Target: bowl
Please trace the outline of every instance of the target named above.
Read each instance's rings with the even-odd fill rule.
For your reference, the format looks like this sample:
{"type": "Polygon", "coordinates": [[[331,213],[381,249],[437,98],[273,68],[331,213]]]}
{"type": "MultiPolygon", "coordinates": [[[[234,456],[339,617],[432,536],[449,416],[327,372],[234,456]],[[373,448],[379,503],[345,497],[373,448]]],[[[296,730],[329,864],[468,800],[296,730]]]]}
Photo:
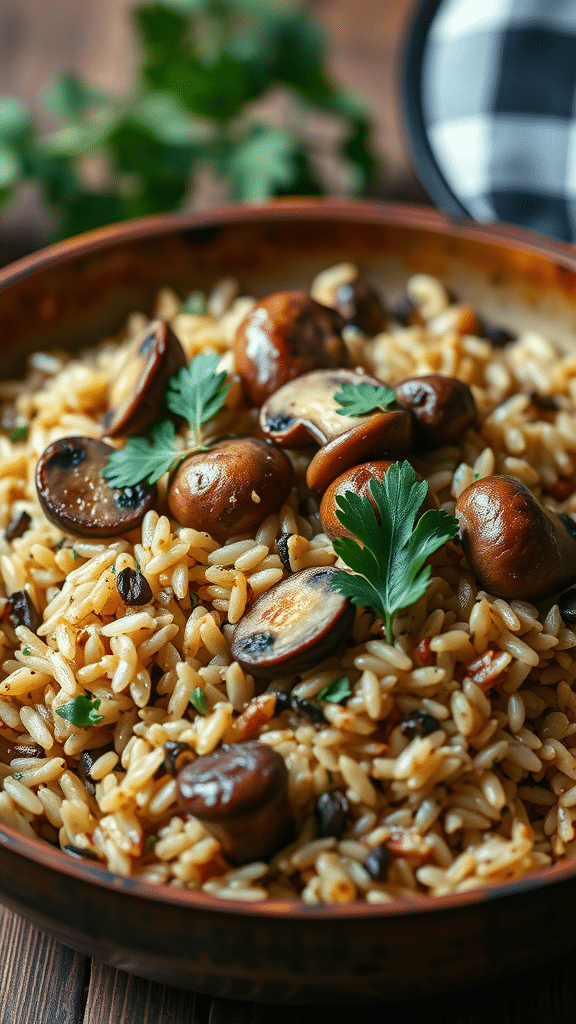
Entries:
{"type": "MultiPolygon", "coordinates": [[[[80,952],[149,979],[213,995],[275,1003],[353,1003],[401,999],[497,979],[555,956],[573,942],[572,920],[576,909],[576,862],[567,860],[509,884],[434,899],[385,903],[311,906],[276,899],[250,905],[114,875],[90,861],[77,860],[48,845],[2,826],[0,830],[0,898],[7,907],[80,952]]],[[[333,201],[289,200],[256,207],[230,207],[199,215],[160,217],[99,230],[42,251],[0,271],[0,338],[5,372],[15,372],[26,351],[54,346],[83,347],[118,329],[131,308],[150,311],[157,286],[167,283],[182,293],[235,274],[250,293],[261,296],[281,287],[306,286],[315,272],[340,260],[354,260],[383,282],[391,299],[401,293],[407,274],[417,270],[437,275],[484,318],[515,331],[529,324],[568,349],[576,336],[576,256],[569,246],[506,226],[483,228],[426,209],[333,201]]]]}

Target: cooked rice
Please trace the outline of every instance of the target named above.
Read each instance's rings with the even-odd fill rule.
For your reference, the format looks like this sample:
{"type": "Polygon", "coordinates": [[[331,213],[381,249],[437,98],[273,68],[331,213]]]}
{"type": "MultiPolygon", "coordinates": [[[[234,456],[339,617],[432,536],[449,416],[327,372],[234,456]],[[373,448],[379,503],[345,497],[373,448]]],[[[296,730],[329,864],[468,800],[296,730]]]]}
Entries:
{"type": "MultiPolygon", "coordinates": [[[[229,657],[231,632],[249,602],[286,575],[276,544],[284,532],[291,570],[334,564],[337,558],[312,506],[304,518],[300,501],[308,455],[292,453],[298,482],[286,504],[264,520],[253,536],[232,537],[224,544],[151,511],[139,529],[113,542],[70,540],[45,520],[37,501],[33,477],[37,459],[51,441],[72,434],[97,436],[108,393],[129,344],[147,322],[142,314],[133,314],[120,337],[78,357],[40,352],[31,358],[25,381],[0,385],[4,420],[31,423],[27,442],[15,444],[0,436],[0,528],[22,511],[31,516],[31,528],[11,542],[0,536],[3,677],[0,681],[0,738],[30,747],[32,755],[0,764],[0,822],[96,858],[114,872],[242,900],[302,898],[305,902],[366,900],[372,903],[464,891],[509,880],[576,853],[576,658],[576,635],[561,621],[557,606],[499,599],[480,590],[457,545],[449,544],[432,556],[433,575],[425,596],[396,616],[394,645],[385,643],[380,624],[370,612],[358,611],[349,650],[295,678],[276,680],[272,685],[307,701],[346,673],[353,693],[341,704],[327,704],[322,728],[285,711],[276,716],[271,693],[256,695],[254,679],[229,657]],[[216,838],[178,809],[175,781],[163,765],[166,741],[187,742],[198,755],[247,738],[259,738],[280,752],[289,769],[289,796],[298,825],[297,839],[270,860],[229,869],[216,838]],[[351,804],[344,838],[317,838],[313,807],[318,794],[337,787],[351,804]],[[101,701],[102,723],[79,729],[55,713],[65,702],[86,692],[101,701]],[[116,589],[115,574],[139,566],[154,597],[145,608],[127,608],[116,589]],[[26,590],[44,619],[37,633],[10,624],[6,599],[14,590],[26,590]],[[417,709],[435,717],[439,727],[427,736],[406,737],[399,724],[417,709]],[[386,881],[374,880],[364,865],[370,851],[385,842],[393,860],[386,881]],[[78,772],[80,755],[101,748],[91,771],[91,792],[78,772]],[[209,712],[197,714],[189,699],[200,688],[209,712]]],[[[367,340],[351,329],[345,335],[354,358],[390,385],[409,375],[440,372],[457,376],[471,386],[480,411],[479,425],[454,444],[413,460],[441,506],[452,513],[456,499],[471,482],[496,472],[516,475],[555,511],[576,515],[576,361],[532,331],[500,350],[476,335],[474,311],[451,300],[441,280],[415,274],[405,285],[424,326],[391,329],[367,340]],[[542,410],[525,391],[556,397],[558,410],[542,410]]],[[[232,373],[231,348],[237,326],[254,303],[228,278],[216,284],[202,317],[184,313],[179,296],[164,288],[157,298],[157,312],[170,320],[189,358],[208,347],[222,355],[222,366],[232,373]]],[[[241,406],[241,389],[233,377],[227,405],[209,425],[211,436],[255,431],[254,415],[241,406]]],[[[356,279],[358,268],[343,263],[325,271],[310,285],[312,294],[327,303],[339,284],[356,279]]]]}

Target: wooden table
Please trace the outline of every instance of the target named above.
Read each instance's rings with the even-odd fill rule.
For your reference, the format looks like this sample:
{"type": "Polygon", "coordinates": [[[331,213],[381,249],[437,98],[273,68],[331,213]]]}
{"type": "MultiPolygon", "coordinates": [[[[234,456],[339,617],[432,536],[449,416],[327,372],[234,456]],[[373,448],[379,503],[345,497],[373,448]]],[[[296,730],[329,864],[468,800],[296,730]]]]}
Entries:
{"type": "Polygon", "coordinates": [[[574,952],[569,953],[536,970],[528,971],[509,979],[460,992],[400,1003],[384,1003],[369,1007],[281,1007],[240,1002],[191,993],[141,979],[82,956],[42,934],[22,919],[0,907],[0,1024],[271,1024],[345,1024],[358,1021],[423,1024],[573,1024],[576,1019],[576,973],[574,952]]]}

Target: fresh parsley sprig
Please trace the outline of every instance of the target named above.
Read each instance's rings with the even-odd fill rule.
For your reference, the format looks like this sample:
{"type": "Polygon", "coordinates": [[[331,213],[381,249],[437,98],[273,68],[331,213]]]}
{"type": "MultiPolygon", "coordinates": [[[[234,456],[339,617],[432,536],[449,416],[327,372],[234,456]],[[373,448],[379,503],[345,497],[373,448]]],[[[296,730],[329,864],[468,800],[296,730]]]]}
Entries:
{"type": "Polygon", "coordinates": [[[343,676],[331,684],[329,684],[321,689],[314,699],[320,701],[324,700],[333,703],[340,703],[346,698],[351,696],[351,690],[349,677],[343,676]]]}
{"type": "Polygon", "coordinates": [[[335,410],[338,414],[356,417],[370,414],[378,410],[386,411],[396,398],[396,394],[394,390],[385,385],[379,386],[364,382],[359,384],[349,383],[343,383],[339,391],[334,394],[334,399],[341,408],[335,410]]]}
{"type": "Polygon", "coordinates": [[[97,725],[104,720],[104,716],[97,713],[101,703],[100,699],[96,699],[90,700],[86,695],[79,695],[57,709],[55,713],[78,728],[86,728],[92,726],[97,725]]]}
{"type": "Polygon", "coordinates": [[[334,550],[353,572],[340,571],[333,575],[332,585],[354,604],[372,608],[383,618],[387,643],[393,643],[393,622],[397,611],[410,605],[424,594],[431,572],[430,566],[425,564],[429,556],[458,532],[458,520],[442,510],[427,510],[416,523],[416,519],[427,492],[427,482],[417,480],[416,474],[409,462],[395,463],[389,468],[382,481],[373,478],[368,486],[377,509],[369,498],[349,491],[336,499],[338,519],[356,539],[346,537],[334,539],[334,550]]]}
{"type": "Polygon", "coordinates": [[[187,366],[182,368],[169,378],[166,396],[166,401],[171,412],[187,420],[194,437],[194,445],[183,450],[178,447],[173,420],[163,420],[152,428],[149,439],[139,436],[128,437],[125,447],[112,453],[102,474],[112,487],[132,487],[143,481],[153,484],[190,454],[204,450],[201,440],[201,426],[218,412],[225,402],[230,386],[225,383],[226,371],[216,372],[219,360],[218,356],[212,353],[201,353],[187,366]]]}

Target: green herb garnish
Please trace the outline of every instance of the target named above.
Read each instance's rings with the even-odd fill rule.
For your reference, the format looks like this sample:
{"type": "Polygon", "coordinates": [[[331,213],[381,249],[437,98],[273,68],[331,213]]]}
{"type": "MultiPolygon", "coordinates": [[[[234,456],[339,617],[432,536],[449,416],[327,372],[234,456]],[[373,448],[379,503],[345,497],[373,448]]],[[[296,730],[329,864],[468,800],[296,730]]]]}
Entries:
{"type": "Polygon", "coordinates": [[[28,439],[30,428],[28,425],[7,425],[2,427],[2,431],[9,439],[13,443],[24,442],[28,439]]]}
{"type": "Polygon", "coordinates": [[[152,485],[191,453],[204,450],[201,440],[201,425],[216,414],[224,404],[229,388],[225,382],[226,372],[216,372],[219,359],[215,354],[201,353],[186,367],[182,368],[169,378],[166,400],[171,412],[186,419],[194,436],[195,445],[185,450],[178,449],[173,420],[163,420],[151,429],[150,440],[140,436],[134,436],[127,439],[125,447],[112,453],[101,475],[114,487],[132,487],[145,480],[152,485]]]}
{"type": "Polygon", "coordinates": [[[28,647],[24,647],[22,650],[22,654],[25,656],[30,656],[31,654],[31,652],[29,648],[28,647]]]}
{"type": "Polygon", "coordinates": [[[396,392],[385,385],[379,386],[366,383],[355,384],[351,383],[343,383],[339,391],[335,392],[334,399],[342,407],[336,410],[338,414],[356,417],[369,414],[377,410],[386,411],[391,403],[396,399],[396,392]]]}
{"type": "Polygon", "coordinates": [[[209,710],[208,703],[205,692],[201,687],[197,687],[192,692],[189,703],[194,707],[196,711],[203,715],[207,714],[209,710]]]}
{"type": "Polygon", "coordinates": [[[333,703],[340,703],[346,698],[351,696],[350,682],[347,676],[343,676],[331,684],[326,686],[320,690],[315,699],[318,701],[324,700],[333,703]]]}
{"type": "Polygon", "coordinates": [[[76,727],[83,728],[96,725],[103,721],[104,716],[96,713],[101,703],[100,699],[90,700],[87,696],[79,695],[57,709],[56,713],[76,727]]]}
{"type": "Polygon", "coordinates": [[[16,771],[12,772],[12,777],[17,780],[21,780],[24,776],[26,774],[22,771],[16,771]]]}
{"type": "Polygon", "coordinates": [[[199,290],[195,290],[182,302],[182,311],[188,314],[199,315],[205,314],[206,309],[206,298],[203,292],[199,290]]]}
{"type": "Polygon", "coordinates": [[[414,523],[428,490],[426,482],[418,481],[413,467],[406,461],[391,466],[381,482],[373,477],[368,486],[377,510],[370,499],[350,491],[337,498],[337,518],[358,540],[346,537],[334,539],[334,549],[353,572],[342,571],[334,574],[332,585],[354,604],[373,608],[384,620],[387,643],[393,643],[393,622],[397,611],[410,605],[424,594],[431,572],[430,566],[425,564],[429,556],[458,532],[458,520],[442,510],[428,510],[414,523]]]}
{"type": "Polygon", "coordinates": [[[144,848],[145,852],[149,852],[153,850],[158,841],[159,837],[156,835],[149,835],[146,839],[144,848]]]}

